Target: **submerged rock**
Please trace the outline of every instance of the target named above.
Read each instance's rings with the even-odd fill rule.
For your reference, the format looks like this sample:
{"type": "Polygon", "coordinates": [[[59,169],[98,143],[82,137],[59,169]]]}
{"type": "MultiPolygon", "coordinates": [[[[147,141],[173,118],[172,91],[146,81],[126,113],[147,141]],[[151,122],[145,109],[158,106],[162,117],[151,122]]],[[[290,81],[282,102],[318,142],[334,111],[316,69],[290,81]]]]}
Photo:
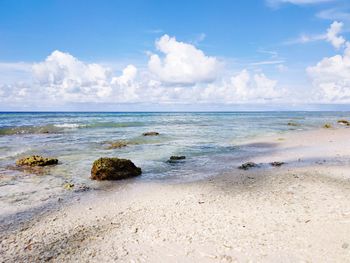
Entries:
{"type": "Polygon", "coordinates": [[[55,165],[58,163],[58,159],[52,158],[46,158],[38,155],[35,155],[31,156],[25,157],[16,161],[16,165],[21,166],[42,166],[55,165]]]}
{"type": "Polygon", "coordinates": [[[247,162],[243,164],[238,167],[239,169],[248,170],[248,169],[258,167],[259,165],[253,162],[247,162]]]}
{"type": "Polygon", "coordinates": [[[282,162],[274,161],[276,162],[271,162],[270,165],[275,167],[279,167],[285,164],[286,163],[282,162]]]}
{"type": "Polygon", "coordinates": [[[136,167],[133,162],[127,159],[111,158],[104,157],[94,161],[91,171],[91,179],[96,180],[116,180],[128,178],[137,176],[142,174],[141,168],[136,167]]]}
{"type": "Polygon", "coordinates": [[[127,146],[127,143],[123,141],[118,141],[110,143],[110,145],[106,148],[109,149],[115,149],[122,148],[127,146]]]}
{"type": "Polygon", "coordinates": [[[171,155],[170,160],[182,160],[187,158],[184,156],[172,156],[171,155]]]}
{"type": "Polygon", "coordinates": [[[323,128],[330,129],[328,128],[332,128],[332,125],[328,123],[324,124],[323,128]]]}
{"type": "Polygon", "coordinates": [[[300,126],[300,124],[292,122],[288,122],[287,125],[290,126],[294,126],[295,127],[300,126]]]}
{"type": "Polygon", "coordinates": [[[342,119],[343,120],[338,120],[337,122],[342,125],[350,126],[350,122],[346,120],[342,119]]]}
{"type": "Polygon", "coordinates": [[[146,132],[141,135],[145,136],[157,136],[160,134],[157,132],[151,131],[153,132],[146,132]]]}
{"type": "Polygon", "coordinates": [[[166,162],[171,163],[175,163],[182,160],[186,159],[186,156],[171,156],[169,160],[166,162]]]}

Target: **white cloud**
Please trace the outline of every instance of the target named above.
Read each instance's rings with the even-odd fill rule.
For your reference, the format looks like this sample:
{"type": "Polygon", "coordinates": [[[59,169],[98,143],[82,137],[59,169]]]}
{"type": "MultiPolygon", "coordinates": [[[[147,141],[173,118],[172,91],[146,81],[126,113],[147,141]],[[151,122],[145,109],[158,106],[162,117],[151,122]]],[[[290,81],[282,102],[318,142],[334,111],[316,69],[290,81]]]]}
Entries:
{"type": "Polygon", "coordinates": [[[289,40],[284,43],[288,45],[293,44],[303,44],[322,40],[326,41],[332,44],[335,48],[339,49],[341,47],[345,44],[345,39],[340,34],[342,30],[343,24],[342,22],[334,21],[327,30],[326,34],[310,35],[302,34],[301,36],[296,39],[289,40]]]}
{"type": "Polygon", "coordinates": [[[31,63],[19,62],[0,62],[0,81],[3,83],[11,83],[11,84],[15,83],[19,81],[29,81],[31,78],[32,65],[31,63]]]}
{"type": "Polygon", "coordinates": [[[122,75],[119,77],[115,77],[113,78],[111,83],[113,84],[122,85],[127,85],[131,83],[135,80],[137,73],[138,70],[137,69],[134,65],[128,65],[123,71],[122,75]]]}
{"type": "Polygon", "coordinates": [[[327,57],[323,59],[315,65],[307,68],[307,72],[311,79],[314,87],[315,91],[316,100],[328,102],[350,102],[350,44],[346,42],[346,48],[343,55],[336,55],[331,57],[327,57]]]}
{"type": "Polygon", "coordinates": [[[277,87],[277,81],[270,79],[263,74],[253,74],[244,69],[237,74],[230,73],[226,70],[226,75],[222,74],[220,79],[217,75],[221,65],[216,58],[207,56],[200,50],[190,44],[176,41],[177,40],[166,35],[156,42],[157,49],[166,55],[162,58],[157,55],[151,55],[149,59],[148,68],[139,69],[132,65],[125,66],[120,75],[114,74],[111,69],[96,63],[88,63],[81,61],[70,54],[59,51],[52,52],[44,61],[31,65],[32,82],[17,83],[12,85],[0,85],[0,100],[10,106],[39,105],[43,107],[73,103],[164,103],[238,103],[263,102],[280,99],[285,92],[277,87]]]}
{"type": "Polygon", "coordinates": [[[285,62],[284,60],[264,60],[266,61],[262,61],[250,63],[250,65],[256,66],[261,65],[272,65],[281,64],[285,62]]]}
{"type": "Polygon", "coordinates": [[[313,35],[301,34],[298,38],[289,40],[284,42],[284,44],[288,45],[299,44],[303,44],[317,41],[324,40],[326,39],[326,35],[324,34],[313,35]]]}
{"type": "Polygon", "coordinates": [[[242,70],[241,72],[225,80],[220,83],[209,84],[208,87],[203,90],[201,98],[206,101],[218,101],[226,103],[260,102],[264,102],[279,99],[286,91],[277,88],[277,81],[269,79],[263,74],[257,74],[251,75],[251,73],[246,70],[242,70]]]}
{"type": "Polygon", "coordinates": [[[349,21],[350,19],[350,14],[349,10],[340,9],[336,8],[332,8],[334,9],[329,9],[323,10],[316,14],[317,17],[319,18],[331,20],[336,20],[349,21]]]}
{"type": "Polygon", "coordinates": [[[272,60],[273,59],[274,59],[278,57],[279,55],[277,51],[271,50],[258,49],[257,52],[264,54],[266,54],[270,56],[272,60]]]}
{"type": "Polygon", "coordinates": [[[288,71],[288,67],[283,64],[280,64],[276,65],[277,70],[280,72],[284,72],[288,71]]]}
{"type": "Polygon", "coordinates": [[[326,38],[327,41],[331,43],[334,47],[338,49],[345,44],[345,39],[341,36],[339,36],[340,31],[341,32],[343,25],[343,23],[335,21],[331,24],[331,25],[327,31],[326,38]]]}
{"type": "Polygon", "coordinates": [[[202,33],[198,34],[192,42],[194,45],[198,45],[200,42],[204,41],[206,37],[207,37],[205,33],[202,33]]]}
{"type": "Polygon", "coordinates": [[[151,54],[148,64],[149,69],[160,81],[171,84],[188,84],[192,85],[199,82],[211,82],[216,78],[220,65],[217,59],[213,57],[206,56],[203,52],[192,45],[187,43],[177,41],[174,37],[170,37],[167,35],[163,35],[156,43],[157,49],[164,54],[164,58],[156,54],[151,54]]]}
{"type": "Polygon", "coordinates": [[[319,4],[328,2],[332,2],[336,0],[266,0],[267,5],[271,7],[277,7],[282,4],[286,4],[302,5],[319,4]]]}
{"type": "Polygon", "coordinates": [[[61,97],[68,100],[72,99],[74,100],[81,98],[92,96],[104,97],[108,95],[110,91],[109,82],[111,77],[111,73],[110,69],[102,67],[101,65],[94,63],[90,64],[80,61],[68,53],[64,53],[56,50],[42,62],[33,65],[33,74],[35,81],[49,93],[53,96],[60,98],[61,97]]]}

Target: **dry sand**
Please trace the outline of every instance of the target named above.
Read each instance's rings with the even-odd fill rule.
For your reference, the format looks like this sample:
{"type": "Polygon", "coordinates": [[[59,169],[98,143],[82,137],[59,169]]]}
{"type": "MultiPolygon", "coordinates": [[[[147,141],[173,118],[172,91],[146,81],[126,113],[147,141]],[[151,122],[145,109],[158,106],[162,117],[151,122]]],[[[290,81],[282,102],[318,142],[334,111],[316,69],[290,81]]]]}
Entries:
{"type": "Polygon", "coordinates": [[[115,183],[113,187],[100,191],[93,191],[75,196],[68,202],[58,202],[56,207],[47,211],[43,208],[33,212],[35,216],[27,218],[23,223],[18,217],[8,217],[1,226],[0,262],[36,262],[41,261],[64,262],[350,262],[350,129],[340,128],[301,132],[295,132],[281,136],[272,136],[248,142],[255,146],[261,145],[270,147],[270,153],[247,160],[262,163],[261,167],[245,171],[235,169],[221,176],[197,182],[182,184],[151,183],[132,180],[115,183]],[[288,164],[278,168],[267,165],[272,161],[282,161],[288,164]]]}

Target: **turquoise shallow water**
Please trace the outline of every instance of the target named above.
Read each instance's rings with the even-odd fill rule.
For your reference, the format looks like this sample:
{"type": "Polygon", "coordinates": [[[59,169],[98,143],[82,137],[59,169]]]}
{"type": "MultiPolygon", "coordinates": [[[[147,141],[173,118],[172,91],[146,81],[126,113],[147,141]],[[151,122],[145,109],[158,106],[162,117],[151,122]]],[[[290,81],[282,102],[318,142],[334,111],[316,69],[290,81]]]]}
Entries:
{"type": "Polygon", "coordinates": [[[246,157],[264,149],[249,147],[237,147],[238,143],[253,137],[271,134],[282,134],[292,129],[306,130],[321,127],[325,123],[335,123],[339,118],[350,118],[350,112],[232,112],[228,113],[0,113],[0,200],[8,204],[30,200],[34,196],[42,198],[54,195],[55,189],[62,189],[62,185],[66,182],[90,185],[97,184],[89,179],[92,162],[96,159],[103,156],[113,156],[130,159],[143,170],[143,175],[136,180],[147,180],[167,182],[176,181],[192,181],[219,174],[234,168],[246,157]],[[47,170],[45,175],[33,175],[12,169],[16,159],[31,154],[57,157],[61,164],[47,170]],[[132,144],[124,148],[108,150],[108,141],[126,140],[132,144]],[[179,165],[170,164],[166,162],[171,155],[184,155],[188,158],[179,165]],[[148,131],[157,131],[161,135],[156,137],[145,137],[141,134],[148,131]],[[288,126],[288,122],[296,123],[301,126],[288,126]]]}

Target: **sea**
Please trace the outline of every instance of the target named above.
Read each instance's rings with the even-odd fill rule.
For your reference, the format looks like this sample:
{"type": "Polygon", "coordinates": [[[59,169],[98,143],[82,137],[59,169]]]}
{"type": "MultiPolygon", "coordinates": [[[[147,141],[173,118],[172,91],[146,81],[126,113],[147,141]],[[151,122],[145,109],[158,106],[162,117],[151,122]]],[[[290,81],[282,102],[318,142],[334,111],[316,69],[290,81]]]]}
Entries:
{"type": "Polygon", "coordinates": [[[201,180],[231,171],[251,156],[257,154],[264,154],[265,147],[243,143],[259,136],[276,135],[280,137],[287,133],[321,128],[326,122],[335,125],[338,119],[350,119],[350,112],[1,112],[0,117],[0,210],[2,214],[16,212],[46,201],[63,197],[74,189],[90,189],[98,188],[100,184],[119,185],[120,181],[101,183],[90,179],[92,163],[100,157],[115,157],[129,159],[142,169],[142,175],[131,180],[135,182],[151,181],[157,183],[183,183],[201,180]],[[18,168],[15,164],[16,160],[27,155],[40,155],[59,159],[58,165],[36,171],[18,168]],[[128,145],[122,148],[110,149],[111,142],[124,141],[128,145]],[[167,162],[172,155],[186,156],[185,160],[175,163],[167,162]],[[142,133],[152,131],[158,132],[160,136],[143,136],[142,133]]]}

